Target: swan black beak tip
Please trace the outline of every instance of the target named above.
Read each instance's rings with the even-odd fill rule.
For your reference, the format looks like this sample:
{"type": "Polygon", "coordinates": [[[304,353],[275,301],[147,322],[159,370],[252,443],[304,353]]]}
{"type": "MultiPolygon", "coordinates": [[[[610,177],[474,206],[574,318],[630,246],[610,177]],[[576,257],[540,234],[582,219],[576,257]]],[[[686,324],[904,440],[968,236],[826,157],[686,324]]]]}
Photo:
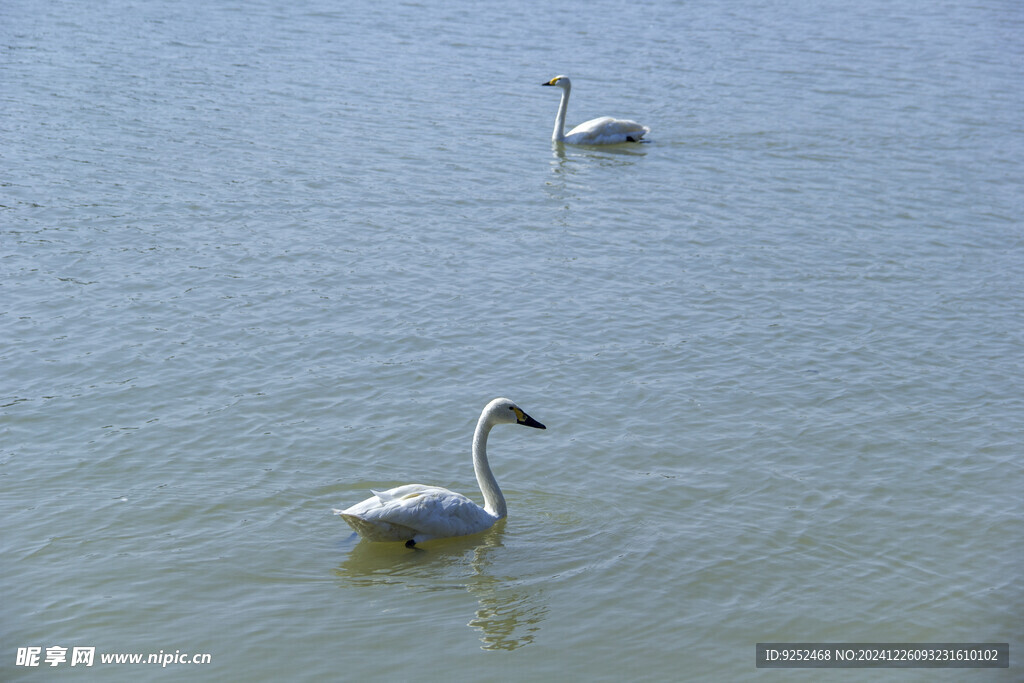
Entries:
{"type": "Polygon", "coordinates": [[[524,420],[519,423],[525,426],[541,429],[546,429],[545,425],[539,422],[531,417],[527,415],[524,420]]]}

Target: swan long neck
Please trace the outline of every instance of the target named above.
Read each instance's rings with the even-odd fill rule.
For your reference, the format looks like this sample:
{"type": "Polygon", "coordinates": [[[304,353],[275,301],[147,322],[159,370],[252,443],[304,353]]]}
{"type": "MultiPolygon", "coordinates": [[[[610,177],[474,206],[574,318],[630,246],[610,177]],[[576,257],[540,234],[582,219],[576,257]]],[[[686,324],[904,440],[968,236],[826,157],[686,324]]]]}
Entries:
{"type": "Polygon", "coordinates": [[[498,518],[504,518],[507,514],[506,502],[488,463],[486,451],[487,437],[493,425],[486,413],[481,415],[474,434],[472,450],[474,468],[478,483],[485,501],[484,509],[498,518]]]}
{"type": "Polygon", "coordinates": [[[559,142],[564,141],[564,129],[568,103],[571,87],[570,85],[566,85],[562,90],[560,102],[555,121],[552,137],[552,142],[559,142]]]}

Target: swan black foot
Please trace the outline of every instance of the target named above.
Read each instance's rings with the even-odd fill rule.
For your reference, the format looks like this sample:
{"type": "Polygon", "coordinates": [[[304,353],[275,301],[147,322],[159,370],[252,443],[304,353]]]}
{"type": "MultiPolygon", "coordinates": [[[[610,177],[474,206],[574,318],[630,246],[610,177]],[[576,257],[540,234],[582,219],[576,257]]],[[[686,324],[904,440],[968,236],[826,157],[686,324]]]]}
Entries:
{"type": "Polygon", "coordinates": [[[414,539],[410,539],[405,543],[405,547],[410,548],[415,548],[415,541],[414,539]]]}
{"type": "Polygon", "coordinates": [[[629,142],[637,142],[637,140],[631,136],[627,136],[626,140],[629,142]]]}

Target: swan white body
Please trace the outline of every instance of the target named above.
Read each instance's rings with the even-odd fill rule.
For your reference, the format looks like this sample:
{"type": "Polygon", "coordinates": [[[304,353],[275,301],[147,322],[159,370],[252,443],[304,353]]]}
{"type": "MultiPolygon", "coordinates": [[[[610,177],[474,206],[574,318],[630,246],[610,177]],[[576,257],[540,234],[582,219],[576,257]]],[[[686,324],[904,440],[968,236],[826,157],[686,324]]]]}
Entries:
{"type": "Polygon", "coordinates": [[[564,131],[568,102],[571,90],[571,80],[562,74],[541,85],[560,87],[562,91],[560,103],[552,135],[552,142],[563,142],[568,144],[589,145],[615,144],[627,142],[639,142],[645,134],[650,133],[650,128],[634,121],[607,117],[596,118],[577,125],[565,135],[564,131]]]}
{"type": "Polygon", "coordinates": [[[526,414],[509,399],[497,398],[490,402],[482,411],[475,430],[472,448],[473,466],[486,505],[481,507],[465,496],[440,487],[417,484],[404,485],[381,492],[373,491],[373,496],[345,510],[334,510],[362,537],[371,541],[404,541],[409,546],[432,539],[468,535],[486,530],[507,514],[505,500],[489,466],[486,451],[487,436],[495,424],[518,424],[542,429],[546,427],[526,414]]]}

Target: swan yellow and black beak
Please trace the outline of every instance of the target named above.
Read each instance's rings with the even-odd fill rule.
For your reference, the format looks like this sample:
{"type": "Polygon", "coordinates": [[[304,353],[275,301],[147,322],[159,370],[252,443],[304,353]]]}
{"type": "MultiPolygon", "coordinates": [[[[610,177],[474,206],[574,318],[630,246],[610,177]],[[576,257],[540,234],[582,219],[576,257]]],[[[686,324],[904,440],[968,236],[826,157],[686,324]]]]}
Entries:
{"type": "Polygon", "coordinates": [[[558,77],[556,77],[548,81],[541,84],[543,86],[553,86],[557,84],[557,82],[561,79],[558,77]]]}
{"type": "Polygon", "coordinates": [[[545,425],[544,425],[528,415],[516,406],[513,409],[517,419],[517,424],[540,429],[546,429],[545,425]]]}

